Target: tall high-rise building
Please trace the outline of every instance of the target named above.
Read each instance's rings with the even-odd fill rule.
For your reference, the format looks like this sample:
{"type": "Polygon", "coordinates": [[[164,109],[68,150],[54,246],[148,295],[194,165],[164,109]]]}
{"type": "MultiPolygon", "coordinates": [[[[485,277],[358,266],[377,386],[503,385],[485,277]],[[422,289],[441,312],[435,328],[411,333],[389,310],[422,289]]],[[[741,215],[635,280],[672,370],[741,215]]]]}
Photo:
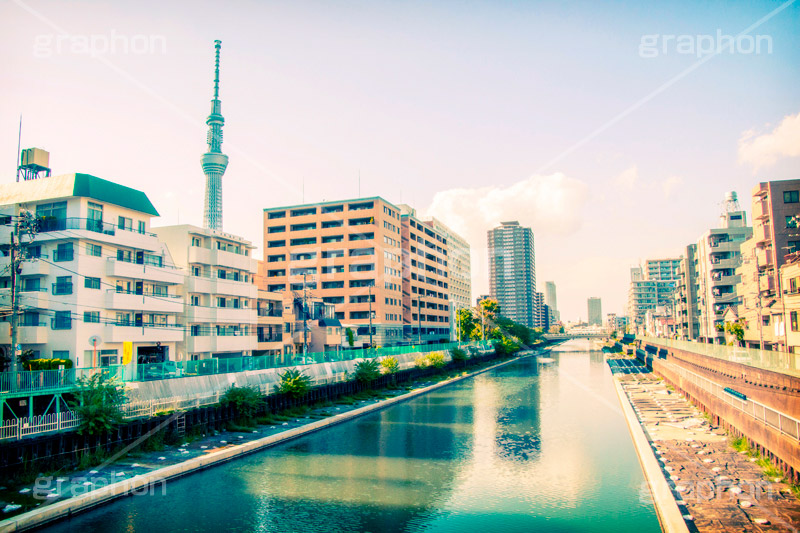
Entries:
{"type": "Polygon", "coordinates": [[[741,278],[736,272],[742,261],[740,247],[743,242],[752,236],[752,229],[746,225],[746,213],[740,208],[735,191],[727,194],[720,220],[719,227],[706,231],[699,239],[696,246],[696,282],[697,296],[698,338],[707,343],[725,344],[725,333],[721,329],[725,312],[730,308],[736,309],[740,300],[736,288],[741,278]]]}
{"type": "Polygon", "coordinates": [[[587,302],[588,306],[588,324],[601,326],[603,325],[602,312],[601,298],[597,297],[590,297],[587,302]]]}
{"type": "Polygon", "coordinates": [[[765,348],[783,349],[787,344],[786,319],[783,306],[788,287],[783,287],[780,278],[780,269],[785,263],[787,255],[800,250],[800,230],[797,225],[800,214],[800,180],[785,180],[759,183],[752,191],[753,236],[741,244],[742,263],[737,272],[741,278],[737,291],[741,301],[738,310],[738,318],[744,319],[745,329],[744,341],[751,347],[757,347],[763,342],[765,348]]]}
{"type": "Polygon", "coordinates": [[[534,238],[531,228],[521,227],[518,221],[503,222],[495,228],[488,231],[488,250],[491,297],[499,303],[501,314],[529,327],[535,327],[537,314],[535,297],[536,289],[536,280],[534,238]]]}
{"type": "Polygon", "coordinates": [[[221,113],[221,102],[219,98],[219,69],[221,41],[217,40],[215,44],[215,50],[216,58],[215,63],[214,96],[211,102],[211,112],[206,121],[208,128],[207,138],[208,150],[202,157],[201,161],[203,170],[206,176],[204,211],[204,227],[208,229],[222,230],[222,179],[228,164],[228,156],[221,152],[221,147],[223,140],[223,132],[224,118],[221,113]]]}
{"type": "Polygon", "coordinates": [[[545,283],[544,300],[545,304],[549,306],[550,310],[551,317],[556,321],[560,321],[560,314],[558,310],[557,300],[556,285],[554,281],[546,281],[545,283]]]}

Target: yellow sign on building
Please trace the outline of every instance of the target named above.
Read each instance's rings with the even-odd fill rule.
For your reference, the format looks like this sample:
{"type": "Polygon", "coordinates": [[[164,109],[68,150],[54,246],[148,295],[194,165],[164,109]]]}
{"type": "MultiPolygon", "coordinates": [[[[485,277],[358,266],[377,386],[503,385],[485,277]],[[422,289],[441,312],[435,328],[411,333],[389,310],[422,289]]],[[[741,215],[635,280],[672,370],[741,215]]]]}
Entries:
{"type": "Polygon", "coordinates": [[[132,360],[133,352],[133,343],[126,340],[123,344],[122,364],[125,365],[129,364],[132,360]]]}

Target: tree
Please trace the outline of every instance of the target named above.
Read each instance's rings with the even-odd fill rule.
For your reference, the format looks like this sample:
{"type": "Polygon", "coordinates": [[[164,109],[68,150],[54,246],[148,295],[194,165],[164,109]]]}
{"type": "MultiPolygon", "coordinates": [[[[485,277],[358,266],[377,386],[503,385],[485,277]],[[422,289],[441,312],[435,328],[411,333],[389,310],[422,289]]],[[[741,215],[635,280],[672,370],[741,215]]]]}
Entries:
{"type": "Polygon", "coordinates": [[[280,375],[281,380],[278,387],[278,392],[289,396],[295,399],[303,397],[311,388],[311,378],[303,373],[303,372],[293,368],[290,368],[280,375]]]}
{"type": "Polygon", "coordinates": [[[473,313],[472,309],[466,308],[462,308],[457,311],[457,315],[456,317],[459,334],[459,340],[464,341],[474,339],[476,332],[479,339],[480,337],[480,327],[476,322],[475,316],[473,313]]]}
{"type": "Polygon", "coordinates": [[[73,412],[81,417],[81,423],[78,429],[79,434],[97,435],[109,432],[115,429],[123,420],[121,408],[125,398],[124,387],[120,381],[115,378],[108,378],[100,373],[96,373],[91,376],[79,378],[77,382],[73,400],[68,403],[73,412]]]}
{"type": "Polygon", "coordinates": [[[733,336],[736,340],[738,345],[741,346],[744,339],[745,331],[744,323],[740,320],[736,322],[727,322],[724,327],[726,332],[733,336]]]}
{"type": "Polygon", "coordinates": [[[355,343],[354,333],[351,328],[346,328],[345,332],[347,341],[350,348],[353,348],[355,343]]]}
{"type": "Polygon", "coordinates": [[[245,386],[243,387],[231,387],[221,399],[220,403],[224,406],[233,405],[241,421],[247,423],[251,423],[263,401],[261,393],[257,388],[245,386]]]}
{"type": "Polygon", "coordinates": [[[377,359],[366,359],[355,364],[354,378],[361,383],[369,385],[380,376],[379,364],[377,359]]]}

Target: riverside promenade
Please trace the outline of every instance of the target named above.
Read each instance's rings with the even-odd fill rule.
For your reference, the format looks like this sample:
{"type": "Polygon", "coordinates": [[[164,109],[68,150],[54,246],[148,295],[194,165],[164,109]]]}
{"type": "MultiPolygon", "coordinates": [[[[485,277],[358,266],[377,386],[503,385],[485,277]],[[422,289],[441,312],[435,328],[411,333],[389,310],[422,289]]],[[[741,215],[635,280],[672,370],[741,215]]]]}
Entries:
{"type": "Polygon", "coordinates": [[[651,454],[658,463],[660,472],[669,487],[669,495],[654,493],[656,500],[673,498],[689,530],[702,532],[779,531],[797,531],[800,526],[800,502],[782,478],[767,478],[755,458],[746,452],[738,452],[729,445],[729,437],[721,427],[710,424],[707,418],[682,395],[675,392],[636,359],[609,357],[608,363],[619,385],[620,401],[629,403],[649,442],[649,449],[639,450],[640,460],[644,463],[643,455],[651,454]]]}

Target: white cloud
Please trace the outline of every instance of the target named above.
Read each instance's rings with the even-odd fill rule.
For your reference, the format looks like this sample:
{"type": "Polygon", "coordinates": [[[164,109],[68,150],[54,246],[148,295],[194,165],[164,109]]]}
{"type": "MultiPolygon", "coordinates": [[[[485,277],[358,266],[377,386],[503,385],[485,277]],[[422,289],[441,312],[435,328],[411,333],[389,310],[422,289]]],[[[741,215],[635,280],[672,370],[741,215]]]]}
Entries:
{"type": "Polygon", "coordinates": [[[634,188],[638,179],[638,167],[635,164],[613,178],[613,184],[624,190],[629,191],[634,188]]]}
{"type": "Polygon", "coordinates": [[[669,199],[672,195],[676,188],[683,184],[683,179],[678,176],[670,176],[665,180],[661,183],[661,187],[664,194],[665,198],[669,199]]]}
{"type": "MultiPolygon", "coordinates": [[[[425,215],[438,218],[470,243],[472,251],[473,291],[484,291],[488,280],[486,251],[487,243],[487,231],[503,221],[519,220],[521,225],[532,227],[536,236],[541,234],[564,236],[574,233],[581,226],[582,216],[588,197],[588,189],[585,183],[559,173],[544,176],[535,175],[507,187],[495,186],[466,189],[452,189],[439,192],[434,197],[425,215]]],[[[473,298],[479,293],[473,292],[473,298]]]]}
{"type": "Polygon", "coordinates": [[[755,130],[745,131],[739,139],[738,152],[739,162],[752,165],[754,172],[760,168],[770,166],[783,157],[800,157],[800,112],[799,114],[786,116],[777,127],[770,132],[758,134],[755,130]]]}

